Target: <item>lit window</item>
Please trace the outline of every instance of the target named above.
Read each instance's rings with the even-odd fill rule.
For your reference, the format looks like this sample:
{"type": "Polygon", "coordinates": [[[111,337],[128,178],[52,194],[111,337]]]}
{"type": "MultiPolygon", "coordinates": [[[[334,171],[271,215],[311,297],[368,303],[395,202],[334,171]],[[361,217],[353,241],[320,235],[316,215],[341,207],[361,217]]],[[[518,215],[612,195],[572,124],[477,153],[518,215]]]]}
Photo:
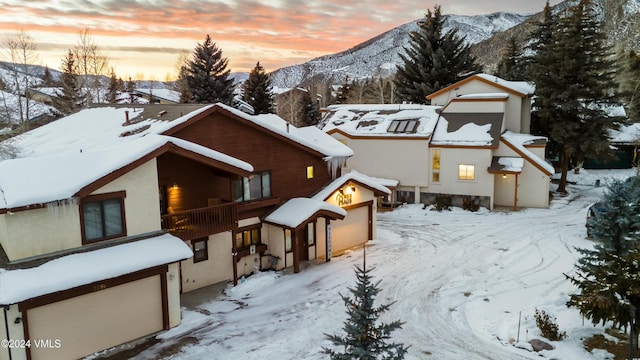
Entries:
{"type": "Polygon", "coordinates": [[[119,237],[126,236],[124,212],[124,192],[120,193],[116,193],[93,196],[83,200],[81,214],[83,226],[83,237],[85,242],[94,242],[119,237]]]}
{"type": "Polygon", "coordinates": [[[235,244],[236,250],[249,248],[252,245],[257,245],[261,244],[261,233],[259,225],[258,227],[237,231],[235,234],[235,244]]]}
{"type": "Polygon", "coordinates": [[[314,178],[314,166],[312,165],[308,166],[307,165],[306,172],[307,179],[311,179],[314,178]]]}
{"type": "Polygon", "coordinates": [[[473,165],[460,164],[459,166],[458,175],[458,179],[461,180],[475,180],[475,166],[473,165]]]}
{"type": "Polygon", "coordinates": [[[208,260],[208,250],[207,239],[205,238],[203,239],[193,240],[192,242],[193,250],[194,256],[193,254],[193,259],[194,263],[200,262],[203,261],[208,260]]]}
{"type": "Polygon", "coordinates": [[[292,246],[291,230],[286,229],[284,230],[285,236],[285,251],[286,253],[290,253],[293,251],[292,246]]]}
{"type": "Polygon", "coordinates": [[[436,183],[440,182],[440,149],[433,149],[432,152],[432,180],[435,184],[436,183]]]}

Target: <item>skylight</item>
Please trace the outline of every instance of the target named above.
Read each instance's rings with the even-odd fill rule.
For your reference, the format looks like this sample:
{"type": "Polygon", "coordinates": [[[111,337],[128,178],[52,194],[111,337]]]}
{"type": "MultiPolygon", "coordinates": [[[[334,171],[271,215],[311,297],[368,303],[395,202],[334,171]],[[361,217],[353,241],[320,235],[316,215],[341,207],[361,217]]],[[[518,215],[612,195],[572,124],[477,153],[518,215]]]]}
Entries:
{"type": "Polygon", "coordinates": [[[417,131],[418,123],[418,119],[412,119],[408,120],[392,120],[391,124],[387,130],[387,132],[392,133],[414,133],[417,131]]]}

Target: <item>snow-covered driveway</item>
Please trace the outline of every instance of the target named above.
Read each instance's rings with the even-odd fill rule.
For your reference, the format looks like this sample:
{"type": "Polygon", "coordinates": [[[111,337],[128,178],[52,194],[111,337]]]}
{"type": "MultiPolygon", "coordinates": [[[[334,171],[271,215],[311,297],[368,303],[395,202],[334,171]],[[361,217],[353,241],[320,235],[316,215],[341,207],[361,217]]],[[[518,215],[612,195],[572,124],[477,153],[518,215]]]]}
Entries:
{"type": "MultiPolygon", "coordinates": [[[[593,355],[582,349],[580,337],[603,332],[587,323],[583,326],[577,311],[564,307],[568,293],[574,291],[562,273],[571,273],[577,256],[574,247],[590,246],[591,242],[584,239],[586,207],[598,199],[604,188],[573,186],[571,197],[554,201],[549,209],[536,209],[469,212],[458,209],[442,212],[423,210],[420,205],[410,205],[389,213],[378,214],[378,239],[367,244],[366,252],[367,267],[376,266],[372,276],[379,280],[382,291],[376,302],[396,302],[381,320],[389,322],[398,319],[407,323],[393,334],[394,341],[411,345],[407,359],[539,359],[539,355],[510,345],[518,338],[519,316],[521,321],[519,344],[539,335],[532,315],[537,307],[558,316],[559,327],[569,334],[565,341],[553,343],[557,349],[544,355],[557,358],[602,359],[602,354],[593,355]]],[[[143,359],[327,359],[320,353],[322,346],[329,346],[323,334],[340,334],[346,314],[338,293],[346,294],[355,281],[353,266],[362,264],[362,250],[356,250],[326,263],[310,265],[298,274],[266,272],[249,277],[246,282],[226,290],[226,294],[202,306],[200,311],[183,310],[183,324],[159,336],[160,342],[138,356],[143,359]]]]}

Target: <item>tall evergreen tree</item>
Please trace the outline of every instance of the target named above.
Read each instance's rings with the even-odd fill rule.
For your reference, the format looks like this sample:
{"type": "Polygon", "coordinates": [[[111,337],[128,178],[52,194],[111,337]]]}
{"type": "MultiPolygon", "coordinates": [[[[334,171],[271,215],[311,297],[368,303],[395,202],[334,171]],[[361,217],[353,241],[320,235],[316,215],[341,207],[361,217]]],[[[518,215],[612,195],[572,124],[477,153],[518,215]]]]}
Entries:
{"type": "Polygon", "coordinates": [[[204,43],[198,43],[194,51],[192,59],[189,61],[186,70],[188,87],[192,97],[192,101],[196,103],[210,103],[221,102],[228,105],[232,105],[233,97],[233,79],[229,78],[230,70],[227,69],[228,59],[222,56],[222,52],[207,34],[204,43]]]}
{"type": "Polygon", "coordinates": [[[350,96],[351,88],[351,83],[348,76],[347,75],[337,91],[335,102],[337,104],[347,104],[350,96]]]}
{"type": "Polygon", "coordinates": [[[501,78],[508,80],[525,80],[527,79],[525,59],[519,46],[514,36],[510,37],[506,47],[503,51],[502,57],[497,66],[497,71],[496,75],[501,78]]]}
{"type": "Polygon", "coordinates": [[[568,14],[558,22],[557,28],[553,29],[551,41],[543,45],[534,57],[532,67],[532,79],[536,85],[536,96],[534,102],[537,118],[544,132],[559,145],[562,171],[558,192],[566,192],[566,179],[571,159],[606,154],[609,150],[608,129],[616,128],[622,119],[610,115],[608,111],[610,107],[619,104],[615,92],[617,85],[614,78],[615,68],[610,52],[610,48],[605,45],[605,35],[601,31],[593,6],[589,0],[581,0],[578,5],[571,8],[568,14]]]}
{"type": "Polygon", "coordinates": [[[419,29],[411,33],[409,47],[405,49],[406,55],[400,54],[403,64],[399,67],[394,81],[399,100],[415,103],[427,103],[426,96],[440,89],[463,79],[473,72],[480,72],[481,68],[470,54],[470,46],[465,44],[465,39],[459,36],[456,28],[443,33],[445,18],[441,13],[441,6],[435,6],[434,11],[428,10],[424,20],[418,23],[419,29]]]}
{"type": "Polygon", "coordinates": [[[622,62],[621,91],[625,104],[625,108],[630,119],[634,122],[640,121],[640,56],[635,51],[631,50],[623,55],[622,62]]]}
{"type": "Polygon", "coordinates": [[[604,201],[607,207],[607,212],[600,212],[590,220],[590,226],[593,237],[599,240],[592,249],[578,249],[582,256],[578,261],[576,275],[566,277],[581,290],[578,294],[571,294],[567,305],[578,308],[581,313],[595,324],[611,321],[616,325],[628,325],[633,320],[634,328],[638,331],[638,316],[640,316],[640,253],[638,249],[640,242],[640,178],[633,177],[625,181],[614,181],[609,185],[604,201]],[[631,306],[638,309],[636,317],[631,319],[631,306]]]}
{"type": "Polygon", "coordinates": [[[80,109],[84,104],[85,99],[81,92],[79,76],[77,72],[77,66],[75,62],[75,54],[70,50],[67,55],[62,60],[61,69],[62,73],[59,86],[60,89],[56,91],[56,97],[54,101],[54,106],[61,112],[66,115],[72,114],[80,109]]]}
{"type": "Polygon", "coordinates": [[[364,262],[362,268],[356,267],[355,271],[357,280],[355,287],[349,288],[352,298],[339,294],[347,307],[348,318],[344,323],[344,336],[324,334],[335,346],[344,347],[344,352],[337,352],[329,348],[323,347],[323,353],[328,354],[332,360],[373,360],[377,359],[396,360],[404,359],[408,348],[400,343],[390,343],[390,334],[394,331],[401,328],[403,323],[399,321],[394,321],[388,324],[379,322],[379,318],[393,304],[374,306],[375,298],[380,291],[379,285],[380,281],[373,283],[370,273],[374,268],[367,269],[364,262]]]}
{"type": "Polygon", "coordinates": [[[251,71],[248,78],[243,87],[244,92],[243,95],[243,99],[253,107],[255,114],[260,114],[273,113],[274,109],[274,102],[271,84],[269,76],[258,61],[256,65],[251,71]]]}
{"type": "Polygon", "coordinates": [[[51,73],[47,65],[45,67],[43,75],[43,86],[48,87],[53,86],[55,85],[55,81],[54,81],[51,73]]]}
{"type": "Polygon", "coordinates": [[[316,125],[319,123],[321,116],[320,111],[318,107],[317,101],[314,101],[309,91],[305,91],[302,95],[302,104],[303,108],[302,113],[302,118],[299,124],[296,125],[303,126],[309,126],[316,125]]]}

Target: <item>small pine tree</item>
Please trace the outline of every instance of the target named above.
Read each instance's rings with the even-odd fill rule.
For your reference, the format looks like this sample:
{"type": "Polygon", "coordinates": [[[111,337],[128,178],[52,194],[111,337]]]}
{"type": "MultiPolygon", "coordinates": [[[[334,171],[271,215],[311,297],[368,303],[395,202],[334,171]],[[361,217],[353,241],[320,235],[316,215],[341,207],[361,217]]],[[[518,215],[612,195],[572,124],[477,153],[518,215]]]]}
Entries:
{"type": "Polygon", "coordinates": [[[187,82],[190,94],[192,95],[192,101],[196,103],[212,103],[221,102],[231,106],[233,102],[233,79],[229,78],[230,70],[227,69],[228,59],[222,56],[222,52],[207,33],[204,43],[198,43],[194,50],[193,57],[188,63],[186,68],[187,76],[187,82]]]}
{"type": "Polygon", "coordinates": [[[458,36],[457,28],[444,33],[444,26],[445,18],[441,13],[441,6],[435,6],[434,11],[428,10],[424,20],[418,23],[419,30],[411,33],[409,47],[405,49],[406,55],[400,54],[403,64],[398,68],[394,82],[397,95],[403,101],[420,104],[427,103],[426,96],[442,88],[461,80],[469,75],[469,73],[481,71],[481,66],[477,65],[475,59],[470,53],[470,46],[465,44],[465,39],[458,36]]]}
{"type": "Polygon", "coordinates": [[[45,67],[43,75],[43,86],[48,87],[53,86],[55,85],[55,81],[54,81],[51,73],[47,65],[45,67]]]}
{"type": "Polygon", "coordinates": [[[393,331],[401,328],[403,323],[399,321],[395,321],[388,324],[378,322],[380,315],[387,311],[392,304],[382,305],[374,308],[375,297],[380,293],[379,285],[380,281],[373,283],[370,273],[374,268],[367,269],[365,262],[362,268],[356,266],[355,270],[357,281],[355,287],[349,289],[352,297],[340,295],[347,308],[348,319],[344,323],[344,336],[325,334],[326,338],[331,341],[334,346],[340,346],[344,348],[344,352],[337,352],[329,348],[323,347],[323,353],[328,354],[332,360],[373,360],[377,359],[394,360],[402,360],[409,349],[400,343],[389,343],[390,335],[393,331]]]}
{"type": "MultiPolygon", "coordinates": [[[[591,249],[577,249],[582,256],[578,261],[576,275],[566,277],[581,290],[576,294],[571,294],[566,306],[578,308],[581,313],[595,324],[610,321],[619,326],[630,324],[630,305],[640,310],[640,253],[638,249],[640,245],[640,179],[635,176],[625,181],[613,181],[609,186],[604,200],[608,211],[598,214],[590,224],[593,236],[600,241],[591,249]]],[[[634,323],[637,330],[639,312],[638,310],[634,323]]]]}
{"type": "Polygon", "coordinates": [[[76,60],[73,52],[69,51],[67,55],[63,58],[61,68],[62,73],[59,85],[60,89],[56,91],[56,97],[54,100],[54,105],[61,113],[68,115],[73,113],[80,109],[84,104],[84,97],[79,86],[79,78],[77,72],[76,60]]]}
{"type": "Polygon", "coordinates": [[[274,107],[273,93],[271,91],[271,84],[269,76],[259,62],[258,62],[254,68],[250,73],[248,78],[243,87],[244,92],[243,99],[252,106],[255,114],[262,114],[273,113],[274,107]]]}
{"type": "Polygon", "coordinates": [[[120,78],[116,78],[115,72],[112,68],[106,95],[106,99],[107,103],[113,104],[117,103],[117,96],[123,89],[123,82],[120,78]]]}

